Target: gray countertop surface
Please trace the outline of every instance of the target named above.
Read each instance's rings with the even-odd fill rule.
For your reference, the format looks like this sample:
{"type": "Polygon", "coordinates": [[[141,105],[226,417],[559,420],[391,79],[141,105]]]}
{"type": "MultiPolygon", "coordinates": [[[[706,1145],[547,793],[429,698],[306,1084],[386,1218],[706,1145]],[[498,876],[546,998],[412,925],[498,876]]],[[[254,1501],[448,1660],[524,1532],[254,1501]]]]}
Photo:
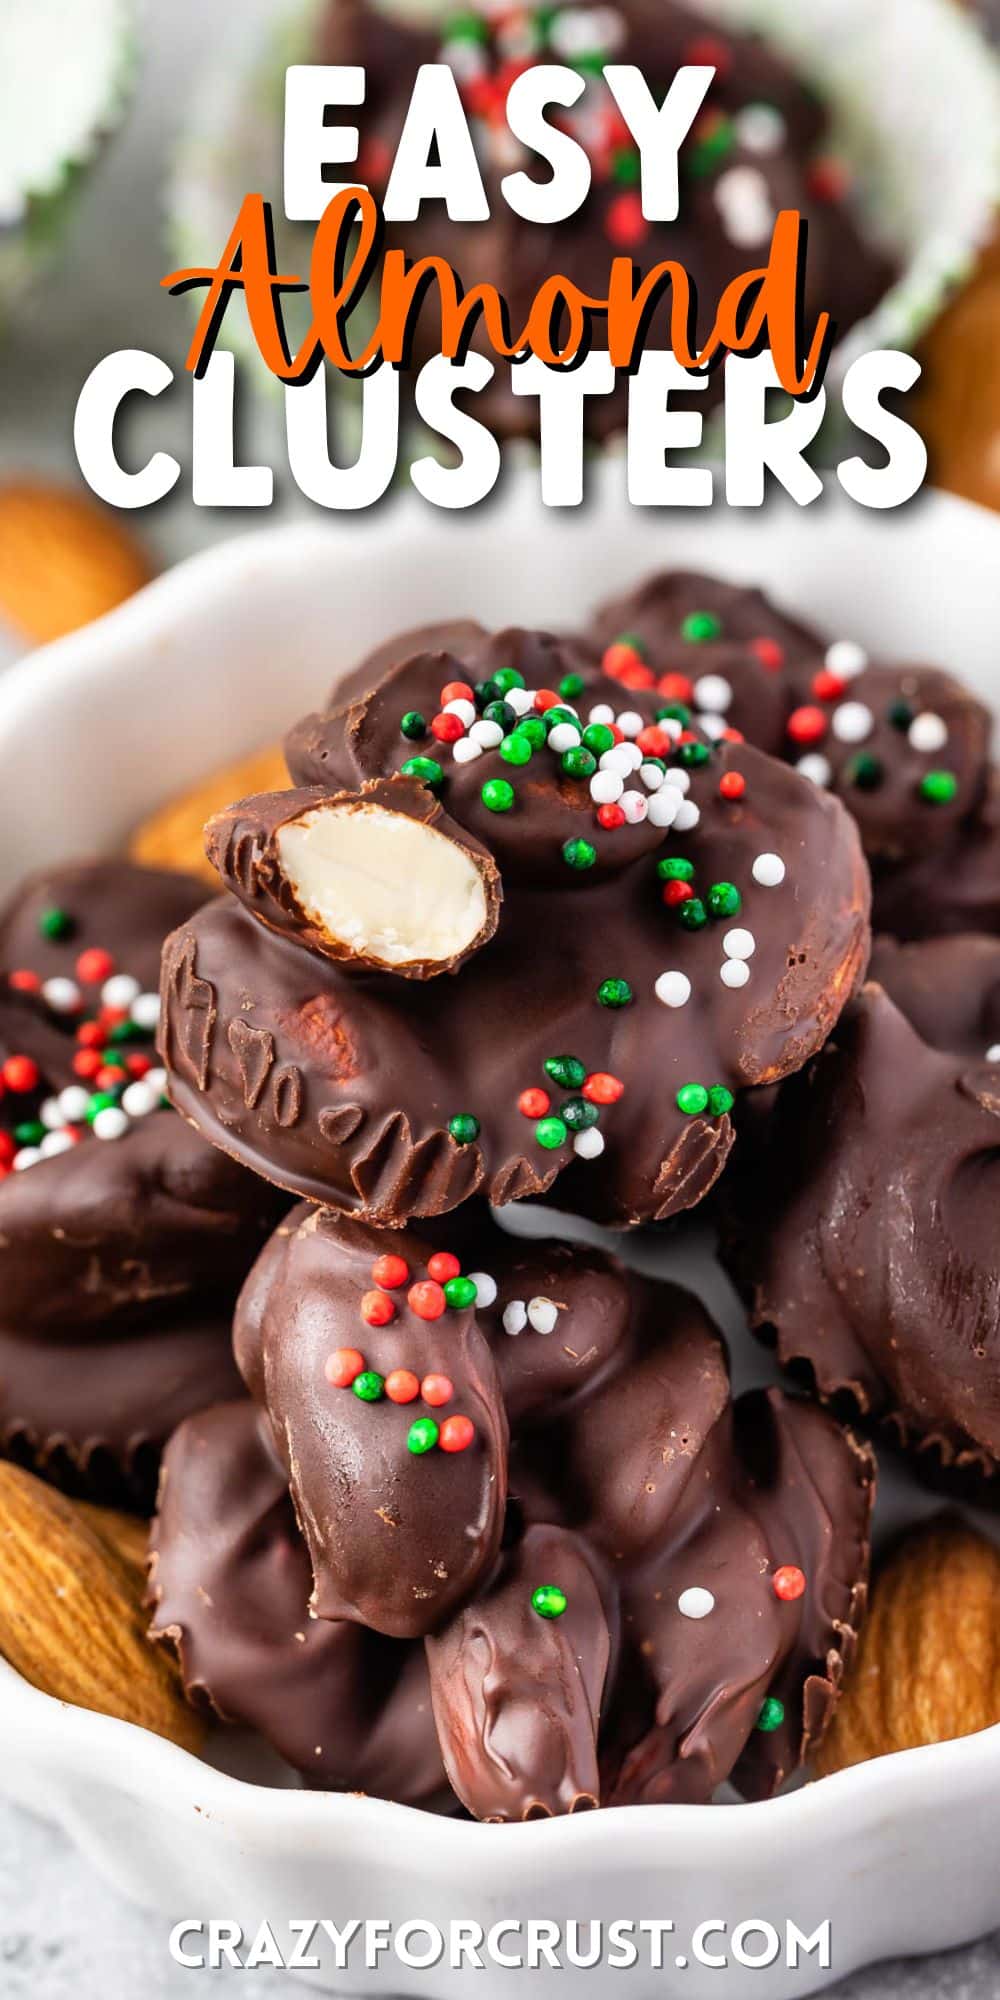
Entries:
{"type": "MultiPolygon", "coordinates": [[[[26,469],[72,477],[72,421],[76,395],[91,365],[113,348],[145,345],[179,366],[187,325],[177,304],[165,306],[157,281],[170,262],[160,229],[165,161],[201,67],[237,47],[275,8],[275,0],[174,0],[140,7],[142,63],[126,128],[110,144],[86,187],[62,261],[45,279],[10,331],[0,371],[0,473],[26,469]]],[[[125,1905],[75,1852],[64,1836],[27,1813],[0,1804],[0,1996],[5,2000],[163,2000],[192,1995],[195,1974],[171,1964],[165,1921],[125,1905]]],[[[1000,1993],[1000,1934],[969,1949],[926,1960],[902,1962],[856,1975],[835,1989],[840,2000],[996,2000],[1000,1993]]],[[[160,560],[172,560],[243,525],[192,507],[189,492],[136,523],[160,560]]],[[[188,415],[184,400],[177,397],[155,442],[183,457],[188,415]]],[[[252,1990],[259,2000],[275,2000],[295,1987],[293,1976],[260,1970],[252,1990]]],[[[246,1975],[225,1970],[201,1975],[216,1991],[246,1990],[246,1975]]]]}

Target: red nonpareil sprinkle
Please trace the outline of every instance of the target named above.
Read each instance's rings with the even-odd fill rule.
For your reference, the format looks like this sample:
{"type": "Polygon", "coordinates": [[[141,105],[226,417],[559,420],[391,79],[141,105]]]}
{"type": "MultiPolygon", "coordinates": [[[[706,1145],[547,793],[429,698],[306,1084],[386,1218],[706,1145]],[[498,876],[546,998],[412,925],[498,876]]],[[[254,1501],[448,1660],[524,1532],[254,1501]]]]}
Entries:
{"type": "Polygon", "coordinates": [[[441,712],[433,718],[430,725],[431,734],[440,742],[451,743],[458,741],[465,733],[465,726],[458,714],[441,712]]]}
{"type": "Polygon", "coordinates": [[[541,1088],[529,1087],[520,1093],[517,1102],[519,1112],[528,1119],[537,1119],[544,1117],[549,1112],[551,1101],[549,1094],[541,1088]]]}
{"type": "Polygon", "coordinates": [[[413,1312],[422,1319],[435,1320],[443,1315],[446,1310],[447,1302],[441,1285],[432,1280],[420,1281],[412,1286],[407,1295],[408,1302],[413,1312]]]}
{"type": "Polygon", "coordinates": [[[821,741],[828,731],[828,719],[820,708],[806,705],[795,709],[790,716],[787,723],[787,734],[796,744],[811,744],[821,741]]]}
{"type": "Polygon", "coordinates": [[[102,1065],[100,1054],[97,1049],[87,1048],[81,1048],[73,1055],[71,1067],[74,1073],[78,1078],[87,1081],[95,1078],[102,1065]]]}
{"type": "Polygon", "coordinates": [[[657,725],[653,724],[645,727],[641,730],[635,740],[639,749],[648,755],[661,758],[667,757],[672,747],[672,741],[667,732],[657,725]]]}
{"type": "Polygon", "coordinates": [[[448,1453],[459,1453],[469,1448],[475,1438],[475,1427],[466,1416],[456,1415],[445,1419],[440,1428],[438,1440],[438,1448],[448,1453]]]}
{"type": "Polygon", "coordinates": [[[728,74],[732,66],[732,50],[721,38],[708,34],[696,36],[687,46],[681,61],[686,65],[714,68],[719,78],[728,74]]]}
{"type": "Polygon", "coordinates": [[[99,1021],[83,1022],[76,1030],[76,1040],[83,1048],[100,1048],[104,1046],[105,1039],[105,1032],[99,1021]]]}
{"type": "Polygon", "coordinates": [[[127,1080],[127,1073],[123,1065],[116,1064],[112,1065],[104,1065],[95,1073],[95,1083],[98,1090],[105,1091],[110,1091],[127,1080]]]}
{"type": "Polygon", "coordinates": [[[625,1086],[619,1079],[609,1073],[593,1072],[586,1079],[582,1087],[582,1095],[590,1102],[600,1105],[609,1105],[618,1101],[623,1094],[625,1086]]]}
{"type": "Polygon", "coordinates": [[[362,1297],[360,1310],[362,1319],[368,1324],[378,1326],[386,1325],[394,1319],[396,1312],[395,1303],[387,1293],[379,1290],[371,1290],[362,1297]]]}
{"type": "Polygon", "coordinates": [[[729,743],[740,744],[746,740],[743,732],[737,728],[730,725],[724,729],[721,740],[729,743]]]}
{"type": "Polygon", "coordinates": [[[440,1407],[450,1401],[454,1394],[453,1383],[445,1374],[431,1373],[425,1376],[420,1386],[420,1392],[424,1401],[431,1407],[440,1407]]]}
{"type": "Polygon", "coordinates": [[[126,1056],[125,1066],[130,1076],[138,1079],[146,1075],[153,1066],[152,1060],[148,1055],[139,1052],[126,1056]]]}
{"type": "Polygon", "coordinates": [[[38,1066],[32,1058],[24,1055],[12,1055],[4,1061],[0,1077],[8,1090],[15,1094],[27,1094],[37,1089],[40,1081],[40,1072],[38,1066]]]}
{"type": "Polygon", "coordinates": [[[364,1356],[357,1349],[341,1348],[331,1352],[324,1365],[324,1376],[331,1386],[347,1389],[365,1368],[364,1356]]]}
{"type": "Polygon", "coordinates": [[[689,677],[679,672],[668,672],[662,676],[657,683],[657,691],[668,702],[688,705],[693,699],[693,685],[689,677]]]}
{"type": "Polygon", "coordinates": [[[379,1288],[391,1290],[400,1288],[407,1283],[410,1274],[408,1264],[400,1255],[386,1254],[377,1258],[373,1264],[371,1274],[374,1282],[379,1288]]]}
{"type": "Polygon", "coordinates": [[[474,690],[469,684],[461,681],[454,681],[446,684],[442,689],[440,695],[440,705],[442,709],[446,708],[449,702],[459,700],[474,702],[474,690]]]}
{"type": "Polygon", "coordinates": [[[806,189],[808,194],[819,201],[831,203],[841,201],[847,193],[850,185],[850,175],[845,165],[841,160],[831,157],[815,160],[808,168],[806,174],[806,189]]]}
{"type": "Polygon", "coordinates": [[[605,675],[616,680],[620,679],[622,672],[645,664],[635,646],[628,641],[618,640],[609,645],[605,650],[602,659],[602,669],[605,675]]]}
{"type": "Polygon", "coordinates": [[[106,1033],[114,1027],[124,1024],[129,1018],[127,1011],[123,1009],[115,1009],[104,1006],[99,1010],[98,1021],[106,1033]]]}
{"type": "Polygon", "coordinates": [[[746,788],[746,781],[744,776],[735,770],[724,773],[720,780],[719,787],[720,795],[729,800],[736,800],[742,797],[746,788]]]}
{"type": "Polygon", "coordinates": [[[670,908],[675,907],[694,897],[694,890],[692,884],[681,879],[670,879],[664,884],[662,892],[662,899],[666,906],[670,908]]]}
{"type": "Polygon", "coordinates": [[[550,689],[540,689],[535,692],[534,699],[534,707],[538,713],[543,714],[553,707],[559,704],[560,699],[559,694],[550,689]]]}
{"type": "Polygon", "coordinates": [[[605,231],[612,244],[617,248],[626,249],[638,247],[646,241],[650,233],[650,224],[643,214],[641,196],[637,190],[629,190],[620,194],[610,203],[605,215],[605,231]]]}
{"type": "Polygon", "coordinates": [[[816,700],[822,702],[838,701],[845,691],[846,684],[840,677],[825,669],[816,673],[811,684],[811,692],[816,700]]]}
{"type": "Polygon", "coordinates": [[[802,1569],[795,1565],[784,1565],[775,1572],[772,1579],[773,1588],[776,1596],[783,1601],[794,1601],[804,1594],[806,1587],[806,1579],[802,1569]]]}
{"type": "Polygon", "coordinates": [[[15,1155],[16,1145],[11,1135],[5,1131],[0,1131],[0,1168],[9,1168],[15,1155]]]}
{"type": "Polygon", "coordinates": [[[8,975],[8,984],[11,990],[19,992],[30,993],[37,992],[42,984],[39,974],[27,969],[18,969],[8,975]]]}
{"type": "Polygon", "coordinates": [[[100,948],[91,948],[82,952],[77,959],[75,969],[77,978],[83,985],[100,985],[112,975],[115,969],[115,960],[109,952],[100,948]]]}
{"type": "Polygon", "coordinates": [[[452,1253],[443,1251],[434,1253],[428,1261],[427,1268],[430,1278],[442,1285],[451,1279],[461,1274],[461,1261],[452,1253]]]}
{"type": "Polygon", "coordinates": [[[775,640],[769,637],[760,637],[750,641],[750,650],[768,671],[777,672],[783,667],[785,660],[784,648],[775,640]]]}
{"type": "Polygon", "coordinates": [[[407,1404],[413,1402],[420,1393],[420,1383],[415,1373],[406,1369],[395,1369],[385,1378],[384,1389],[386,1397],[395,1404],[407,1404]]]}
{"type": "Polygon", "coordinates": [[[497,123],[505,101],[501,101],[497,86],[493,78],[487,77],[477,77],[471,79],[464,85],[463,94],[469,110],[474,117],[481,118],[486,122],[497,123]]]}
{"type": "Polygon", "coordinates": [[[618,829],[626,823],[626,816],[619,804],[610,802],[601,805],[598,809],[596,816],[599,824],[606,830],[618,829]]]}

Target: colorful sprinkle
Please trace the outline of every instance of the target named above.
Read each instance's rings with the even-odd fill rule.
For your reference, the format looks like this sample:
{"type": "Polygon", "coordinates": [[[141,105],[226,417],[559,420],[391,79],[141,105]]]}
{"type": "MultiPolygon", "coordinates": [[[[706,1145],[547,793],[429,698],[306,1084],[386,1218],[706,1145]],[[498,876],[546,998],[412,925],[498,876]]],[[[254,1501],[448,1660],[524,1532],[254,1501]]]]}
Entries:
{"type": "Polygon", "coordinates": [[[405,1405],[415,1400],[420,1392],[420,1383],[415,1373],[406,1369],[394,1369],[385,1379],[385,1396],[396,1405],[405,1405]]]}
{"type": "Polygon", "coordinates": [[[588,870],[595,864],[597,857],[596,850],[592,844],[583,838],[575,838],[565,841],[562,850],[564,860],[569,867],[578,871],[588,870]]]}
{"type": "Polygon", "coordinates": [[[953,800],[958,790],[958,781],[953,773],[945,771],[933,771],[926,774],[920,783],[920,795],[926,802],[934,804],[947,804],[953,800]]]}
{"type": "Polygon", "coordinates": [[[374,1283],[381,1288],[391,1290],[400,1288],[409,1281],[409,1267],[405,1259],[395,1254],[385,1254],[376,1259],[373,1264],[371,1273],[374,1283]]]}
{"type": "Polygon", "coordinates": [[[409,1288],[407,1295],[407,1301],[412,1311],[421,1319],[431,1321],[438,1319],[445,1313],[447,1302],[443,1288],[435,1280],[421,1280],[409,1288]]]}
{"type": "Polygon", "coordinates": [[[545,1584],[539,1586],[533,1591],[531,1601],[533,1610],[541,1617],[548,1620],[554,1620],[563,1616],[568,1607],[568,1599],[559,1585],[545,1584]]]}
{"type": "Polygon", "coordinates": [[[551,1100],[547,1092],[538,1087],[529,1087],[520,1093],[517,1102],[518,1111],[525,1117],[536,1120],[544,1117],[551,1108],[551,1100]]]}
{"type": "Polygon", "coordinates": [[[449,1134],[457,1144],[463,1145],[471,1143],[477,1139],[480,1132],[480,1122],[473,1114],[463,1113],[451,1117],[448,1127],[449,1134]]]}
{"type": "Polygon", "coordinates": [[[464,1310],[477,1303],[477,1289],[474,1281],[469,1277],[462,1275],[449,1278],[444,1285],[445,1298],[450,1309],[464,1310]]]}
{"type": "Polygon", "coordinates": [[[778,887],[784,880],[786,871],[784,861],[776,854],[764,851],[753,860],[751,871],[753,878],[761,887],[778,887]]]}
{"type": "Polygon", "coordinates": [[[683,1617],[694,1620],[702,1620],[714,1610],[716,1601],[712,1592],[704,1587],[692,1586],[681,1592],[677,1600],[677,1607],[683,1617]]]}
{"type": "Polygon", "coordinates": [[[489,811],[496,813],[508,812],[514,806],[515,796],[513,788],[506,779],[489,779],[482,787],[481,796],[482,802],[489,811]]]}
{"type": "Polygon", "coordinates": [[[385,1386],[385,1378],[378,1371],[366,1369],[356,1375],[351,1384],[352,1393],[361,1400],[368,1402],[376,1402],[383,1398],[385,1386]]]}
{"type": "Polygon", "coordinates": [[[435,790],[443,783],[444,773],[439,763],[434,759],[421,756],[406,759],[400,768],[400,774],[406,777],[412,777],[435,790]]]}
{"type": "Polygon", "coordinates": [[[790,1602],[797,1600],[804,1594],[806,1587],[806,1579],[802,1569],[795,1565],[783,1565],[776,1570],[772,1579],[772,1583],[775,1595],[783,1601],[790,1602]]]}
{"type": "Polygon", "coordinates": [[[623,1008],[629,1005],[634,997],[632,988],[626,979],[611,977],[602,981],[597,991],[597,1000],[603,1007],[614,1010],[623,1008]]]}
{"type": "Polygon", "coordinates": [[[395,1317],[396,1309],[394,1302],[387,1293],[377,1290],[372,1290],[363,1295],[360,1309],[362,1318],[367,1324],[378,1326],[389,1324],[395,1317]]]}
{"type": "Polygon", "coordinates": [[[908,729],[908,739],[912,748],[923,754],[933,753],[944,747],[948,737],[947,725],[940,716],[928,711],[914,718],[908,729]]]}
{"type": "Polygon", "coordinates": [[[40,936],[54,942],[63,940],[71,935],[75,927],[74,921],[68,912],[56,906],[51,906],[40,913],[38,920],[38,931],[40,936]]]}
{"type": "Polygon", "coordinates": [[[365,1368],[364,1356],[357,1350],[349,1348],[340,1348],[331,1353],[327,1358],[324,1368],[325,1379],[333,1386],[340,1388],[349,1388],[365,1368]]]}
{"type": "Polygon", "coordinates": [[[513,1300],[505,1308],[502,1317],[502,1322],[506,1333],[511,1337],[517,1337],[523,1332],[527,1322],[527,1311],[525,1303],[520,1300],[513,1300]]]}
{"type": "Polygon", "coordinates": [[[785,1714],[784,1704],[776,1697],[769,1696],[764,1699],[757,1717],[756,1728],[765,1733],[770,1733],[778,1729],[784,1720],[785,1714]]]}
{"type": "Polygon", "coordinates": [[[459,1275],[461,1270],[460,1260],[452,1253],[443,1251],[434,1253],[428,1260],[427,1269],[430,1278],[441,1284],[459,1275]]]}
{"type": "Polygon", "coordinates": [[[682,1086],[676,1094],[676,1104],[685,1116],[701,1116],[709,1107],[709,1094],[707,1089],[699,1083],[689,1083],[682,1086]]]}
{"type": "Polygon", "coordinates": [[[742,797],[746,789],[746,780],[742,773],[735,771],[727,771],[719,780],[719,792],[722,797],[732,802],[742,797]]]}
{"type": "Polygon", "coordinates": [[[490,1274],[483,1272],[474,1272],[469,1274],[470,1281],[476,1286],[476,1306],[482,1309],[492,1306],[496,1300],[498,1287],[495,1280],[490,1274]]]}
{"type": "Polygon", "coordinates": [[[568,1135],[567,1125],[560,1116],[547,1116],[538,1121],[535,1127],[535,1139],[544,1150],[555,1150],[565,1143],[568,1135]]]}
{"type": "Polygon", "coordinates": [[[560,1087],[567,1089],[579,1089],[584,1083],[587,1073],[583,1063],[571,1055],[561,1055],[545,1059],[543,1066],[550,1079],[560,1087]]]}
{"type": "Polygon", "coordinates": [[[710,914],[717,919],[737,915],[742,907],[742,898],[734,883],[722,881],[714,884],[709,888],[706,901],[710,914]]]}
{"type": "Polygon", "coordinates": [[[675,1009],[686,1005],[691,996],[691,981],[684,973],[674,970],[663,972],[656,980],[654,990],[656,997],[663,1005],[675,1009]]]}
{"type": "Polygon", "coordinates": [[[418,711],[408,711],[403,714],[400,723],[400,731],[403,737],[412,740],[420,740],[427,732],[427,724],[424,716],[418,711]]]}
{"type": "Polygon", "coordinates": [[[414,1455],[423,1455],[434,1449],[438,1443],[439,1435],[439,1427],[433,1419],[426,1417],[418,1418],[410,1427],[407,1436],[407,1450],[414,1455]]]}
{"type": "Polygon", "coordinates": [[[722,633],[722,621],[714,612],[696,610],[686,616],[682,622],[680,630],[682,639],[692,643],[704,643],[717,639],[722,633]]]}
{"type": "MultiPolygon", "coordinates": [[[[454,1395],[453,1383],[445,1374],[432,1373],[425,1376],[418,1386],[423,1400],[431,1407],[440,1407],[448,1403],[454,1395]]],[[[415,1376],[412,1381],[416,1382],[415,1376]]]]}
{"type": "Polygon", "coordinates": [[[453,1454],[463,1452],[472,1445],[475,1435],[475,1428],[470,1419],[463,1415],[454,1415],[446,1418],[440,1429],[438,1439],[439,1448],[444,1452],[453,1454]]]}

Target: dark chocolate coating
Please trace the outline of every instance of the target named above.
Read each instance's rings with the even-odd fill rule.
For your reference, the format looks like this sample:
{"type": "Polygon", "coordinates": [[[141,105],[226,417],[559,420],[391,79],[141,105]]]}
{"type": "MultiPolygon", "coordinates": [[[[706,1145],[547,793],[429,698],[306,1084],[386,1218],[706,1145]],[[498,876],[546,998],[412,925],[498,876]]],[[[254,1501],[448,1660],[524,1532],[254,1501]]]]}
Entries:
{"type": "MultiPolygon", "coordinates": [[[[804,304],[810,318],[827,309],[842,332],[873,307],[890,282],[890,263],[858,233],[847,202],[834,187],[821,195],[809,166],[827,151],[826,120],[817,99],[769,46],[665,0],[624,0],[614,9],[626,32],[606,60],[637,65],[660,102],[676,70],[689,60],[717,62],[717,72],[694,130],[682,149],[680,215],[674,223],[649,225],[639,242],[619,239],[614,218],[626,189],[616,171],[619,152],[628,164],[632,149],[626,136],[605,138],[618,127],[617,110],[602,78],[589,78],[584,96],[566,118],[584,120],[584,143],[594,165],[592,192],[576,215],[553,227],[523,221],[508,208],[499,187],[511,159],[489,151],[489,111],[478,128],[488,141],[479,156],[492,214],[488,222],[451,222],[439,202],[426,203],[417,222],[389,227],[387,242],[415,258],[431,254],[446,257],[468,290],[484,281],[494,284],[509,304],[512,327],[520,332],[538,288],[557,272],[590,296],[605,298],[614,255],[630,256],[641,273],[672,257],[687,266],[700,300],[699,324],[707,330],[726,284],[767,260],[771,226],[752,231],[749,244],[728,221],[726,172],[753,173],[768,214],[798,209],[809,218],[804,304]],[[741,110],[764,103],[780,115],[775,145],[759,150],[745,141],[738,122],[741,110]],[[702,165],[705,131],[715,119],[736,121],[716,158],[702,165]],[[586,123],[598,120],[602,136],[586,138],[586,123]],[[718,55],[700,56],[707,40],[718,55]]],[[[443,5],[432,26],[387,22],[361,0],[335,0],[325,15],[318,46],[320,61],[365,65],[368,81],[360,172],[378,196],[385,185],[377,154],[396,145],[418,65],[446,59],[440,44],[450,14],[443,5]]],[[[500,435],[534,434],[538,408],[511,392],[508,365],[498,361],[495,380],[475,400],[477,416],[500,435]]],[[[606,436],[624,425],[628,378],[622,374],[612,395],[588,399],[586,428],[594,436],[606,436]]],[[[429,303],[419,318],[414,357],[419,362],[440,349],[440,313],[429,303]]],[[[490,42],[485,87],[505,73],[505,53],[490,42]]],[[[707,401],[722,395],[721,369],[710,377],[707,401]]],[[[474,112],[476,86],[459,83],[474,112]]],[[[567,56],[548,49],[540,59],[565,63],[567,56]]],[[[655,328],[649,346],[667,344],[655,328]]],[[[526,169],[534,174],[539,164],[525,154],[526,169]]]]}
{"type": "Polygon", "coordinates": [[[728,1254],[749,1295],[754,1324],[775,1338],[781,1360],[808,1363],[823,1399],[846,1395],[870,1418],[890,1423],[902,1442],[933,1453],[943,1462],[991,1472],[1000,1453],[1000,1374],[997,1367],[995,1222],[1000,1192],[1000,1065],[970,1047],[977,998],[985,1027],[996,955],[977,943],[960,967],[959,941],[907,949],[943,972],[942,951],[949,953],[948,972],[966,983],[965,998],[921,999],[913,960],[884,953],[889,978],[916,1018],[932,1013],[938,1040],[954,1040],[956,1054],[925,1042],[880,985],[868,984],[816,1064],[784,1089],[756,1180],[740,1183],[728,1254]]]}
{"type": "MultiPolygon", "coordinates": [[[[375,1231],[322,1211],[296,1210],[250,1276],[238,1309],[235,1341],[241,1367],[291,1479],[295,1509],[312,1559],[314,1607],[340,1631],[343,1611],[384,1633],[426,1633],[436,1724],[451,1785],[479,1818],[516,1819],[615,1801],[707,1798],[734,1769],[749,1796],[772,1791],[821,1734],[864,1606],[872,1457],[822,1413],[770,1391],[731,1404],[724,1348],[702,1309],[686,1292],[643,1282],[594,1250],[509,1239],[474,1204],[424,1237],[375,1231]],[[324,1358],[339,1346],[357,1347],[369,1368],[445,1368],[455,1393],[434,1415],[469,1411],[469,1365],[504,1391],[468,1451],[407,1459],[405,1430],[425,1403],[366,1402],[326,1381],[324,1358]],[[495,1301],[422,1322],[409,1306],[406,1286],[392,1290],[396,1314],[387,1327],[367,1325],[359,1309],[378,1255],[403,1255],[412,1281],[422,1279],[433,1243],[496,1281],[495,1301]],[[551,1332],[508,1328],[515,1301],[551,1302],[558,1316],[551,1332]],[[506,1524],[502,1551],[480,1508],[485,1462],[506,1524]],[[800,1565],[807,1581],[800,1599],[778,1599],[772,1576],[787,1563],[800,1565]],[[531,1599],[546,1584],[566,1593],[563,1618],[543,1618],[531,1599]],[[785,1705],[780,1727],[766,1733],[754,1725],[769,1692],[785,1705]],[[713,1592],[708,1616],[685,1613],[678,1600],[689,1587],[713,1592]],[[513,1427],[509,1480],[493,1438],[505,1420],[513,1427]],[[464,1536],[473,1550],[460,1573],[454,1553],[464,1536]]],[[[234,1536],[229,1499],[202,1525],[203,1499],[188,1477],[172,1486],[172,1445],[156,1539],[160,1578],[178,1543],[195,1552],[204,1535],[234,1536]]],[[[256,1685],[241,1693],[239,1660],[219,1631],[228,1696],[223,1701],[208,1661],[201,1676],[220,1707],[276,1732],[256,1685]]],[[[201,1626],[188,1553],[178,1626],[201,1626]]]]}
{"type": "MultiPolygon", "coordinates": [[[[232,905],[214,904],[176,932],[165,949],[162,1045],[176,1104],[214,1142],[292,1191],[389,1226],[452,1209],[477,1192],[500,1204],[557,1190],[560,1203],[621,1227],[668,1216],[701,1200],[722,1169],[733,1137],[729,1117],[685,1114],[675,1099],[688,1082],[737,1091],[786,1076],[821,1046],[863,971],[867,952],[868,878],[855,831],[839,804],[782,765],[743,744],[723,742],[688,777],[699,824],[681,834],[646,819],[616,828],[599,825],[587,778],[570,779],[546,745],[516,770],[492,751],[463,766],[441,750],[446,808],[453,820],[497,854],[505,896],[496,935],[446,985],[344,973],[291,940],[269,933],[232,905]],[[547,1151],[517,1103],[525,1088],[549,1087],[554,1113],[563,1100],[547,1081],[545,1061],[565,1053],[623,1083],[624,1095],[599,1113],[604,1150],[598,1160],[577,1157],[571,1136],[547,1151]],[[716,883],[734,883],[742,898],[739,914],[690,931],[664,902],[655,862],[660,855],[690,858],[701,895],[716,883]],[[738,990],[721,981],[726,933],[749,928],[755,942],[747,985],[738,990]],[[655,997],[656,980],[670,969],[690,979],[690,1001],[676,1009],[655,997]],[[515,809],[493,814],[480,798],[484,780],[510,775],[515,809]],[[623,1010],[600,1005],[597,990],[610,975],[629,981],[634,998],[623,1010]],[[771,852],[786,863],[781,885],[761,887],[750,872],[757,856],[771,852]],[[594,847],[597,862],[586,872],[567,867],[563,843],[579,835],[594,847]],[[480,1121],[475,1141],[460,1145],[447,1127],[462,1112],[480,1121]],[[727,772],[746,784],[738,800],[719,792],[727,772]]],[[[302,725],[289,743],[293,776],[337,790],[395,772],[415,747],[398,732],[401,713],[437,702],[442,681],[475,676],[486,638],[482,634],[469,658],[423,652],[391,669],[379,688],[302,725]]],[[[632,709],[633,697],[607,678],[595,678],[580,703],[632,709]]],[[[521,659],[553,643],[516,634],[511,649],[521,659]]]]}
{"type": "Polygon", "coordinates": [[[970,934],[906,943],[884,936],[874,941],[869,977],[881,985],[925,1043],[978,1067],[988,1060],[991,1049],[1000,1050],[1000,937],[970,934]]]}
{"type": "MultiPolygon", "coordinates": [[[[271,1190],[210,1146],[176,1113],[163,1108],[133,1119],[122,1138],[102,1142],[81,1122],[77,1145],[23,1169],[0,1174],[0,1445],[68,1484],[138,1504],[149,1500],[158,1449],[175,1425],[205,1402],[231,1395],[237,1380],[229,1349],[227,1308],[282,1205],[271,1190]]],[[[202,885],[188,877],[110,860],[49,869],[27,881],[0,918],[0,1059],[29,1056],[40,1070],[37,1089],[0,1094],[0,1130],[12,1136],[51,1098],[80,1081],[72,1069],[78,1023],[97,1014],[99,987],[81,988],[84,1005],[77,1012],[56,1012],[41,991],[24,990],[10,975],[73,979],[80,952],[94,948],[110,952],[116,974],[132,975],[146,994],[157,992],[162,937],[202,901],[202,885]],[[51,940],[38,928],[44,911],[62,910],[69,934],[51,940]]],[[[152,1028],[121,1048],[154,1059],[152,1028]]]]}
{"type": "Polygon", "coordinates": [[[153,1636],[175,1646],[187,1693],[195,1703],[210,1705],[223,1720],[244,1722],[260,1730],[311,1783],[331,1789],[368,1791],[416,1805],[446,1800],[447,1784],[437,1743],[423,1648],[386,1641],[355,1623],[320,1620],[308,1609],[312,1577],[281,1468],[266,1443],[254,1405],[244,1398],[191,1416],[176,1432],[164,1456],[157,1516],[151,1534],[153,1636]]]}
{"type": "Polygon", "coordinates": [[[930,842],[912,861],[873,868],[873,903],[877,928],[907,941],[972,932],[1000,933],[1000,775],[994,767],[989,774],[986,795],[980,808],[947,839],[930,842]]]}

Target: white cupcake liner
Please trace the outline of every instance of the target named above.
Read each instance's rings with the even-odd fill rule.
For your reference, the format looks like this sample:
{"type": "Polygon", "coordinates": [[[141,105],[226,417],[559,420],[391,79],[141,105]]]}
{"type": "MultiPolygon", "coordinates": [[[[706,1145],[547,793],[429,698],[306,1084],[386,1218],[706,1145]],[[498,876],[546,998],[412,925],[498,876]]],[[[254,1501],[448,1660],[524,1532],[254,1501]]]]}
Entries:
{"type": "Polygon", "coordinates": [[[58,242],[84,172],[122,116],[134,77],[137,54],[133,0],[9,0],[0,6],[0,72],[8,81],[0,130],[0,305],[8,305],[46,260],[58,242]],[[59,62],[49,62],[53,48],[59,50],[59,62]]]}
{"type": "MultiPolygon", "coordinates": [[[[911,349],[954,292],[965,282],[994,226],[1000,201],[1000,62],[973,18],[950,0],[695,0],[706,16],[763,32],[819,90],[830,112],[832,144],[856,169],[859,221],[891,254],[899,274],[872,312],[850,329],[833,354],[827,379],[834,388],[855,358],[877,348],[911,349]]],[[[310,57],[324,0],[298,0],[263,46],[207,76],[178,149],[167,198],[170,241],[178,267],[205,262],[222,248],[245,190],[260,187],[273,200],[279,259],[284,269],[307,270],[311,232],[281,218],[281,127],[284,66],[310,57]]],[[[274,386],[255,349],[239,299],[228,311],[223,340],[274,386]]],[[[387,11],[425,20],[441,14],[439,0],[379,0],[387,11]]],[[[344,385],[344,405],[358,412],[357,385],[344,385]]],[[[827,433],[831,449],[838,427],[832,418],[827,433]]]]}

